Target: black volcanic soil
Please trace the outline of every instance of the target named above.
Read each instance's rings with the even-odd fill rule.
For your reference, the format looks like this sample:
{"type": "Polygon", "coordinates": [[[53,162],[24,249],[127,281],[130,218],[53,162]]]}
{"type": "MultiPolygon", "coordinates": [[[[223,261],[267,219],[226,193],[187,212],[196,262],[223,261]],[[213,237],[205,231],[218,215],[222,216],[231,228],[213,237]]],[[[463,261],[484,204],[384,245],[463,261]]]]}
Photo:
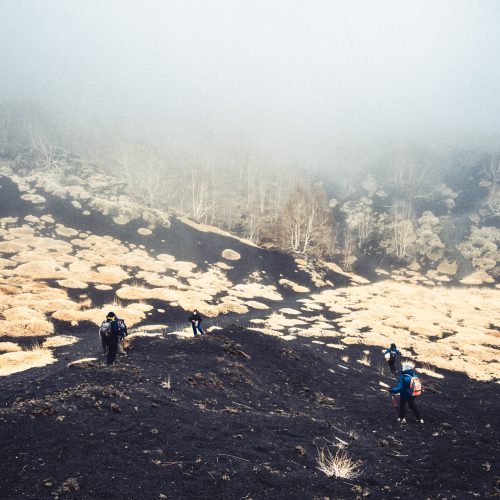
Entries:
{"type": "MultiPolygon", "coordinates": [[[[417,425],[409,414],[407,427],[397,424],[389,395],[380,390],[379,380],[392,384],[395,380],[355,361],[361,356],[361,347],[353,346],[341,351],[303,339],[284,341],[233,326],[206,337],[184,340],[171,336],[164,338],[135,338],[127,356],[110,369],[100,361],[43,372],[34,369],[15,379],[4,378],[0,381],[2,461],[0,467],[0,497],[4,499],[35,498],[129,499],[260,498],[472,498],[498,494],[498,385],[477,383],[457,373],[443,372],[444,380],[424,378],[426,393],[419,399],[425,425],[417,425]],[[353,480],[328,479],[316,466],[317,449],[327,446],[333,451],[341,439],[351,457],[361,460],[362,476],[353,480]],[[348,364],[340,360],[341,354],[351,355],[348,364]]],[[[372,359],[380,359],[380,352],[371,351],[372,359]]]]}

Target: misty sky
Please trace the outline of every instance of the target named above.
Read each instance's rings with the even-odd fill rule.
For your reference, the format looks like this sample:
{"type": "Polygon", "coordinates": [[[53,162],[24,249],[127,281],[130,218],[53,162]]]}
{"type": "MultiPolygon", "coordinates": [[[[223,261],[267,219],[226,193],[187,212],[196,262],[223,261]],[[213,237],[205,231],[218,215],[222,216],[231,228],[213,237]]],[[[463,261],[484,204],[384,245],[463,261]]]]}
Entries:
{"type": "Polygon", "coordinates": [[[80,119],[119,125],[130,131],[176,137],[261,142],[280,147],[293,144],[313,150],[334,142],[394,138],[445,137],[455,134],[499,134],[500,125],[500,0],[403,1],[265,0],[136,1],[118,0],[0,0],[0,94],[2,99],[31,99],[80,119]]]}

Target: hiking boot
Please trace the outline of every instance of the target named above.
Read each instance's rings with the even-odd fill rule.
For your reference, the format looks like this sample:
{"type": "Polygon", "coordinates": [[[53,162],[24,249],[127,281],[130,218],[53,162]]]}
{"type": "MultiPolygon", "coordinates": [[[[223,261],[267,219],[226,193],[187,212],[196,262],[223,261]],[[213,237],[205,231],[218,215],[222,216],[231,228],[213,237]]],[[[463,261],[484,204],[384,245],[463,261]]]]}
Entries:
{"type": "Polygon", "coordinates": [[[421,418],[418,422],[421,424],[424,424],[424,420],[422,419],[421,418]]]}
{"type": "Polygon", "coordinates": [[[398,422],[402,424],[406,424],[406,419],[404,418],[401,419],[401,418],[396,419],[398,420],[398,422]]]}

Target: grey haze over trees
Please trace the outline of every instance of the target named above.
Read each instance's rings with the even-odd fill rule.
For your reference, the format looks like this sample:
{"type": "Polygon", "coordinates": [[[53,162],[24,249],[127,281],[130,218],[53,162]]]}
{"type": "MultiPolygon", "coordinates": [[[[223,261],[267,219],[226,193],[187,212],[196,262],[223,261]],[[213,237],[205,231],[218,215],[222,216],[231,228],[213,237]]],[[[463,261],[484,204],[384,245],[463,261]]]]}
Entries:
{"type": "Polygon", "coordinates": [[[500,45],[500,6],[497,1],[381,2],[219,1],[99,1],[0,1],[3,42],[0,46],[0,152],[5,158],[28,157],[41,168],[64,170],[72,154],[121,178],[126,192],[150,207],[174,210],[199,222],[215,225],[257,242],[303,256],[333,258],[349,268],[369,259],[399,265],[452,268],[463,259],[462,271],[477,269],[498,277],[500,72],[497,62],[500,45]]]}

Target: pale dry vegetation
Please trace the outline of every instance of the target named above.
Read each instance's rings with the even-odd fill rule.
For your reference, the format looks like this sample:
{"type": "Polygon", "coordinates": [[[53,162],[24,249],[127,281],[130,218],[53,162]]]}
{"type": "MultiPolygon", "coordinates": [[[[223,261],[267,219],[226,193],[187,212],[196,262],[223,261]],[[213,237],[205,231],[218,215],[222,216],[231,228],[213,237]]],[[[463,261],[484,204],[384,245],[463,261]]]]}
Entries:
{"type": "Polygon", "coordinates": [[[333,312],[341,313],[342,317],[334,321],[345,344],[361,344],[386,347],[393,341],[402,349],[413,347],[419,363],[428,363],[438,368],[461,371],[478,380],[491,380],[500,377],[500,369],[497,362],[499,351],[489,332],[500,325],[499,292],[493,289],[462,289],[437,287],[433,288],[390,281],[375,284],[339,290],[329,290],[313,296],[316,301],[333,312]],[[371,331],[363,331],[368,326],[371,331]]]}
{"type": "Polygon", "coordinates": [[[47,338],[43,343],[43,348],[51,348],[60,347],[64,346],[71,345],[78,342],[79,340],[78,338],[73,336],[67,335],[59,335],[53,336],[47,338]]]}
{"type": "Polygon", "coordinates": [[[4,376],[34,368],[42,367],[55,362],[56,360],[51,350],[40,346],[34,346],[26,350],[19,350],[0,354],[0,376],[4,376]]]}
{"type": "Polygon", "coordinates": [[[239,253],[231,249],[224,249],[222,253],[222,257],[227,260],[235,261],[240,260],[241,256],[239,253]]]}
{"type": "Polygon", "coordinates": [[[265,299],[273,301],[282,301],[283,297],[276,291],[276,287],[272,285],[265,285],[257,283],[249,283],[245,284],[239,284],[233,287],[229,292],[229,294],[240,298],[247,299],[253,299],[258,298],[265,299]]]}
{"type": "Polygon", "coordinates": [[[341,449],[337,450],[336,454],[333,456],[328,448],[323,448],[318,450],[318,454],[316,461],[318,465],[318,469],[324,473],[328,477],[333,477],[341,479],[356,479],[361,473],[360,468],[361,462],[353,460],[345,451],[341,449]]]}
{"type": "Polygon", "coordinates": [[[14,352],[22,350],[21,346],[19,344],[12,342],[0,342],[0,352],[4,353],[7,352],[14,352]]]}
{"type": "Polygon", "coordinates": [[[307,293],[311,290],[310,289],[304,286],[298,284],[290,280],[283,278],[279,280],[279,284],[284,287],[293,291],[296,293],[307,293]]]}

